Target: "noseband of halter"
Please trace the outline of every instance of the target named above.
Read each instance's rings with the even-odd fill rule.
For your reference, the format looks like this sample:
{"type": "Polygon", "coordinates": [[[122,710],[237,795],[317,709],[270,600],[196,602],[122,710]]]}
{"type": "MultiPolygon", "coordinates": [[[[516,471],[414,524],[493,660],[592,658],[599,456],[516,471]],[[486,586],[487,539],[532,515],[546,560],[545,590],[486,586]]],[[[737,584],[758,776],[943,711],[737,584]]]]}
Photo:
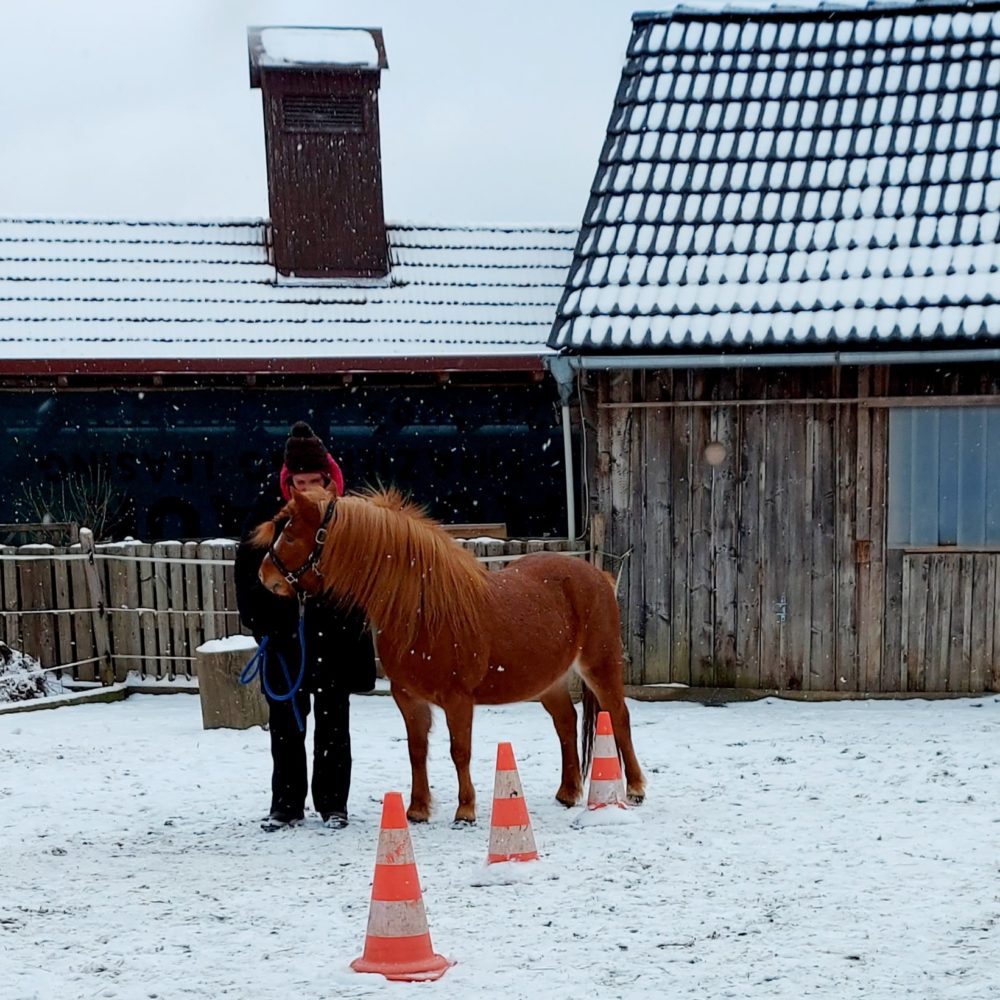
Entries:
{"type": "Polygon", "coordinates": [[[283,562],[278,555],[275,547],[281,532],[276,535],[269,546],[268,553],[275,567],[300,598],[307,596],[300,583],[300,578],[312,569],[321,581],[323,576],[316,567],[322,552],[323,547],[327,537],[329,528],[336,515],[336,499],[331,499],[328,503],[320,526],[316,531],[313,549],[304,563],[297,570],[290,570],[283,562]]]}

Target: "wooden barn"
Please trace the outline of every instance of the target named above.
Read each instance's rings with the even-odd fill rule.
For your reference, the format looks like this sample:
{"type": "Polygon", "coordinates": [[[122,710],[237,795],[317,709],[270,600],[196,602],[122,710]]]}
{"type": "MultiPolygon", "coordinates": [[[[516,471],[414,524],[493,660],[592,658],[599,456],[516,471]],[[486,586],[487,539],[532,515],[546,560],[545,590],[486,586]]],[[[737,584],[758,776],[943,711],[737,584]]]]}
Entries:
{"type": "Polygon", "coordinates": [[[80,507],[102,507],[107,516],[99,537],[137,536],[148,541],[233,535],[265,477],[276,474],[289,424],[307,418],[343,466],[349,487],[394,483],[426,503],[434,515],[447,522],[504,525],[508,534],[564,536],[567,532],[566,432],[555,384],[543,365],[554,310],[563,287],[577,232],[559,228],[393,225],[384,218],[378,104],[386,48],[379,30],[254,28],[248,34],[250,81],[262,94],[271,219],[184,222],[0,219],[0,476],[13,487],[0,495],[0,523],[84,518],[80,507]]]}
{"type": "Polygon", "coordinates": [[[579,403],[587,432],[589,520],[607,569],[619,574],[631,682],[850,694],[1000,690],[1000,120],[1000,4],[975,3],[714,13],[687,7],[665,14],[637,14],[617,95],[550,344],[562,353],[552,365],[565,397],[579,403]]]}

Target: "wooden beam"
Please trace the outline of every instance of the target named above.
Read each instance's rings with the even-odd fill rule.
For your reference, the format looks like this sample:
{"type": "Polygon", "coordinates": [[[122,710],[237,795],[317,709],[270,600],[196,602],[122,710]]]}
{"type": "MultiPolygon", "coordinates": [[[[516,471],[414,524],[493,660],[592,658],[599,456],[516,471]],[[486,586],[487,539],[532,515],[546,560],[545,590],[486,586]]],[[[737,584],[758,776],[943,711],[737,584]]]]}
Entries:
{"type": "Polygon", "coordinates": [[[456,538],[489,537],[491,538],[504,539],[508,538],[506,523],[494,523],[443,524],[441,526],[446,533],[456,538]]]}
{"type": "Polygon", "coordinates": [[[932,700],[962,698],[980,700],[990,697],[990,692],[975,694],[969,692],[939,691],[905,692],[802,690],[760,688],[714,688],[661,685],[635,685],[626,684],[624,688],[625,696],[638,701],[696,701],[708,705],[715,705],[772,698],[801,702],[821,702],[867,700],[932,700]]]}
{"type": "Polygon", "coordinates": [[[1000,394],[985,394],[981,395],[951,395],[887,396],[860,398],[841,397],[837,398],[742,399],[678,400],[602,403],[597,404],[600,409],[695,408],[706,408],[778,406],[806,406],[829,405],[856,406],[860,408],[921,407],[953,407],[1000,406],[1000,394]]]}

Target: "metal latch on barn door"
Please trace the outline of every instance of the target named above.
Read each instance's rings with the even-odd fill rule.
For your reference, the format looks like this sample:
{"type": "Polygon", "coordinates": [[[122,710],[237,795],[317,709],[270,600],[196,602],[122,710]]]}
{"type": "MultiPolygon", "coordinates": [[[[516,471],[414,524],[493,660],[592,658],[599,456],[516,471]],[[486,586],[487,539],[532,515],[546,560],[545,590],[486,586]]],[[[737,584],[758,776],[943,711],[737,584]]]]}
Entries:
{"type": "Polygon", "coordinates": [[[787,618],[787,602],[784,594],[782,594],[779,600],[774,603],[774,610],[778,623],[783,624],[787,618]]]}
{"type": "Polygon", "coordinates": [[[866,565],[870,564],[871,558],[871,541],[868,539],[857,539],[855,543],[855,560],[858,565],[866,565]]]}

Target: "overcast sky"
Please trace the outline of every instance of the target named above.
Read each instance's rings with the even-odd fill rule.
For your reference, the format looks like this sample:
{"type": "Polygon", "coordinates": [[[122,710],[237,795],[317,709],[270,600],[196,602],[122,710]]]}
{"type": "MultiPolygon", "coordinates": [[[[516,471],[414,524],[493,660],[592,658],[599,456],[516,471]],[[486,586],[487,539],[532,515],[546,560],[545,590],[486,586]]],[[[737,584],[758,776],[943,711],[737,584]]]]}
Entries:
{"type": "Polygon", "coordinates": [[[248,86],[246,26],[282,24],[382,27],[390,69],[382,74],[380,101],[386,211],[390,221],[469,223],[512,222],[578,224],[583,212],[629,38],[631,11],[650,7],[634,0],[510,0],[501,3],[394,0],[359,2],[280,0],[0,0],[4,55],[0,63],[0,214],[6,217],[196,219],[267,217],[267,202],[260,91],[248,86]]]}

